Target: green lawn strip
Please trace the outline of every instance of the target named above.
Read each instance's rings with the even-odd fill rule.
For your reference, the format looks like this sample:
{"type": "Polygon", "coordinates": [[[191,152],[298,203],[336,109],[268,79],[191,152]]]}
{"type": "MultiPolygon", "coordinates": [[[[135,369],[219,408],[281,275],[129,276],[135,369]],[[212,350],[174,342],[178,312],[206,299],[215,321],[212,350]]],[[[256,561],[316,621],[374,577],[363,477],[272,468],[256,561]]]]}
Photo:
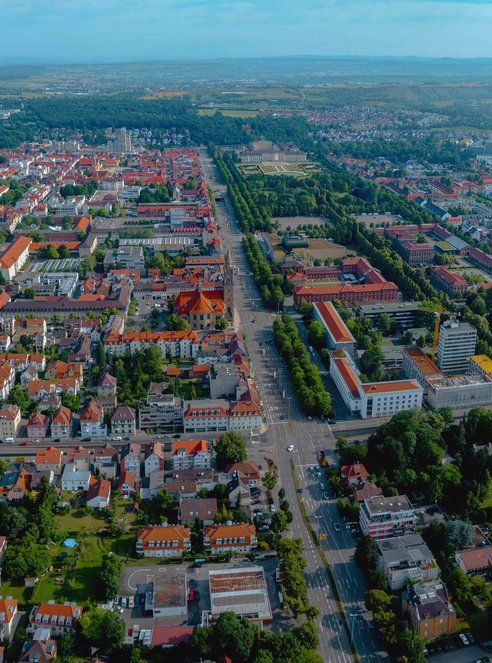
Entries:
{"type": "Polygon", "coordinates": [[[321,558],[332,590],[336,601],[338,611],[342,620],[350,645],[354,660],[358,663],[360,662],[346,616],[345,612],[332,571],[325,553],[319,543],[315,532],[310,521],[304,504],[300,495],[296,490],[301,487],[294,463],[291,459],[291,469],[296,492],[297,499],[303,520],[305,525],[321,558]]]}

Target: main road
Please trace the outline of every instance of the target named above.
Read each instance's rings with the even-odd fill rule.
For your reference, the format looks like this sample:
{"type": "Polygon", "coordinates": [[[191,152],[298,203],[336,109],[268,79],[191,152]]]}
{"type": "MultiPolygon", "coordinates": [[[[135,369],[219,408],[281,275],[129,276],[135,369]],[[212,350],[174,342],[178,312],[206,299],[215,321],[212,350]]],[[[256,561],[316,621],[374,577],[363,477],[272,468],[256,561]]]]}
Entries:
{"type": "MultiPolygon", "coordinates": [[[[320,610],[318,622],[321,643],[319,651],[327,663],[348,663],[354,660],[348,638],[322,561],[303,522],[297,498],[291,467],[293,461],[303,489],[301,496],[315,532],[327,532],[327,540],[323,545],[331,567],[359,659],[364,663],[386,661],[387,657],[372,625],[371,616],[365,609],[363,599],[366,589],[365,582],[354,560],[355,541],[340,520],[335,499],[324,499],[328,489],[323,478],[318,476],[317,454],[322,449],[330,455],[334,454],[335,438],[328,424],[317,419],[308,418],[303,415],[291,386],[284,363],[272,344],[272,326],[276,315],[264,309],[241,245],[242,234],[237,225],[231,205],[226,197],[217,203],[218,224],[224,248],[229,251],[235,271],[235,295],[236,326],[244,335],[251,362],[252,371],[262,397],[268,430],[260,435],[251,435],[250,458],[261,464],[266,456],[274,459],[278,466],[280,478],[293,514],[292,532],[294,537],[302,539],[305,548],[306,574],[310,602],[320,610]],[[286,450],[292,443],[295,450],[291,453],[286,450]],[[341,524],[339,532],[334,529],[335,522],[341,524]]],[[[201,151],[202,168],[212,189],[220,187],[217,170],[205,151],[201,151]]]]}

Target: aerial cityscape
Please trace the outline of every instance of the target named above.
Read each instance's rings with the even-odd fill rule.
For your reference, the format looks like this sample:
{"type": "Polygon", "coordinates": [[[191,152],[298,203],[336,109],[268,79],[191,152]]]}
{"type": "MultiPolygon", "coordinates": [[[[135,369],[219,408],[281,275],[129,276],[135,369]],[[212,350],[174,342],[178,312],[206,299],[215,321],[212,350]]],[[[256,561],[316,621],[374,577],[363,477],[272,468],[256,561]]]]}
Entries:
{"type": "Polygon", "coordinates": [[[398,3],[329,2],[282,3],[140,2],[137,10],[124,0],[76,7],[55,0],[41,17],[33,0],[3,9],[5,37],[0,64],[0,663],[456,663],[492,662],[492,53],[490,47],[491,3],[430,1],[398,3]]]}

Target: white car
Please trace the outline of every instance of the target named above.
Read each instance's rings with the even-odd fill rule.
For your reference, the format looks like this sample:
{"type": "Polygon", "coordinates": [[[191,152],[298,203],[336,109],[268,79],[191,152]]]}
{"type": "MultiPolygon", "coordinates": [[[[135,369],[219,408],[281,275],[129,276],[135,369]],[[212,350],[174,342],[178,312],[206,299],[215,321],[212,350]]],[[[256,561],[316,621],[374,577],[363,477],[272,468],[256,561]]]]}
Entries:
{"type": "Polygon", "coordinates": [[[295,448],[293,444],[291,444],[287,449],[287,451],[292,452],[294,449],[295,448]]]}
{"type": "Polygon", "coordinates": [[[470,643],[468,639],[464,633],[460,633],[459,636],[459,637],[461,641],[464,646],[468,646],[470,643]]]}

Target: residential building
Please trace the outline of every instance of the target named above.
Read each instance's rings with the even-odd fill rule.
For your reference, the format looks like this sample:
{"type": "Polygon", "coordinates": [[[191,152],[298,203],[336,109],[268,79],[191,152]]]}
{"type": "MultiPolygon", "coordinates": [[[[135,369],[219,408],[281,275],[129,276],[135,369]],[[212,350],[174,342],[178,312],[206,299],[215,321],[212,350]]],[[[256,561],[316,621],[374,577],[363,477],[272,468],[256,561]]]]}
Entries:
{"type": "Polygon", "coordinates": [[[46,415],[39,412],[34,412],[30,417],[27,423],[27,437],[31,439],[36,438],[44,438],[48,436],[48,432],[50,421],[50,417],[46,415]]]}
{"type": "Polygon", "coordinates": [[[187,331],[159,331],[137,332],[127,332],[123,334],[112,333],[107,336],[104,342],[106,352],[118,356],[124,356],[128,350],[132,355],[136,352],[142,351],[151,346],[157,345],[161,351],[163,357],[180,358],[196,358],[199,348],[199,341],[196,331],[191,330],[187,331]]]}
{"type": "Polygon", "coordinates": [[[63,439],[72,437],[72,411],[68,408],[61,405],[54,414],[51,423],[51,438],[61,438],[63,439]]]}
{"type": "Polygon", "coordinates": [[[229,482],[234,476],[239,474],[246,478],[246,479],[250,488],[259,486],[260,482],[260,477],[258,467],[254,462],[244,462],[242,463],[234,463],[226,468],[226,472],[229,482]]]}
{"type": "Polygon", "coordinates": [[[121,461],[121,465],[122,471],[130,472],[132,474],[136,477],[140,477],[140,467],[141,463],[140,459],[141,449],[140,444],[136,443],[130,443],[122,450],[121,461]]]}
{"type": "Polygon", "coordinates": [[[466,575],[472,576],[479,575],[484,577],[489,580],[492,578],[492,545],[487,545],[485,546],[477,547],[457,552],[455,556],[457,564],[466,575]]]}
{"type": "Polygon", "coordinates": [[[444,292],[450,297],[452,298],[465,296],[470,288],[465,278],[459,273],[451,270],[444,266],[436,266],[431,273],[430,281],[431,285],[444,292]]]}
{"type": "Polygon", "coordinates": [[[116,378],[106,371],[100,378],[98,382],[97,389],[98,396],[107,397],[116,397],[117,389],[117,382],[116,378]]]}
{"type": "Polygon", "coordinates": [[[63,450],[56,447],[47,447],[49,448],[37,450],[35,461],[36,471],[50,470],[55,474],[58,475],[61,473],[63,456],[63,450]]]}
{"type": "Polygon", "coordinates": [[[229,415],[228,417],[229,403],[223,399],[211,399],[207,400],[183,401],[183,427],[184,433],[217,432],[223,432],[228,430],[229,426],[229,415]]]}
{"type": "Polygon", "coordinates": [[[402,593],[402,616],[409,621],[412,628],[422,640],[431,640],[449,633],[454,633],[456,626],[456,613],[452,605],[446,586],[440,581],[413,585],[402,593]]]}
{"type": "Polygon", "coordinates": [[[193,525],[197,519],[202,522],[204,526],[209,526],[214,523],[218,508],[217,501],[215,498],[207,498],[185,499],[181,498],[180,501],[178,516],[180,523],[193,525]]]}
{"type": "Polygon", "coordinates": [[[169,385],[165,383],[151,383],[147,397],[140,400],[139,409],[139,427],[143,432],[170,433],[175,433],[181,431],[183,426],[182,398],[163,392],[169,385]]]}
{"type": "Polygon", "coordinates": [[[314,304],[313,312],[315,320],[318,320],[324,328],[327,347],[330,349],[343,350],[352,355],[354,354],[356,342],[353,336],[340,316],[334,305],[329,301],[322,301],[314,304]]]}
{"type": "Polygon", "coordinates": [[[57,604],[52,602],[48,602],[33,606],[29,618],[29,631],[33,632],[39,628],[50,628],[52,638],[74,632],[77,625],[82,615],[83,608],[72,603],[57,604]]]}
{"type": "Polygon", "coordinates": [[[75,463],[67,463],[64,467],[61,480],[61,490],[70,492],[87,491],[90,484],[91,475],[90,471],[77,471],[75,463]]]}
{"type": "Polygon", "coordinates": [[[116,477],[118,466],[117,460],[118,456],[116,449],[109,444],[107,444],[102,448],[97,448],[94,450],[92,467],[94,474],[98,474],[107,479],[113,479],[116,477]]]}
{"type": "Polygon", "coordinates": [[[38,401],[45,397],[46,395],[55,394],[59,395],[63,393],[68,393],[76,395],[79,391],[79,381],[75,378],[63,378],[55,381],[36,379],[29,382],[27,387],[28,395],[38,401]]]}
{"type": "Polygon", "coordinates": [[[110,505],[111,485],[110,480],[104,479],[97,480],[92,477],[86,497],[86,505],[93,508],[106,508],[110,505]]]}
{"type": "Polygon", "coordinates": [[[341,467],[341,477],[342,481],[345,485],[354,486],[358,486],[366,481],[369,475],[368,471],[362,463],[353,463],[355,464],[346,465],[341,467]]]}
{"type": "Polygon", "coordinates": [[[164,469],[164,445],[160,442],[153,442],[153,443],[145,447],[144,474],[147,479],[154,472],[162,472],[164,469]]]}
{"type": "Polygon", "coordinates": [[[57,658],[58,650],[57,640],[51,639],[51,630],[39,628],[34,634],[33,640],[25,640],[19,659],[19,663],[48,663],[57,658]]]}
{"type": "Polygon", "coordinates": [[[214,554],[222,554],[230,552],[248,553],[256,548],[257,543],[255,526],[251,524],[226,524],[222,525],[215,525],[204,528],[203,540],[204,548],[214,554]]]}
{"type": "Polygon", "coordinates": [[[367,499],[384,495],[382,489],[375,484],[367,480],[361,487],[356,489],[354,496],[356,501],[360,503],[367,499]]]}
{"type": "Polygon", "coordinates": [[[394,415],[398,412],[422,407],[423,389],[415,380],[402,380],[374,383],[363,383],[351,358],[343,351],[333,351],[331,355],[330,368],[330,374],[344,402],[352,413],[359,413],[362,419],[394,415]]]}
{"type": "Polygon", "coordinates": [[[437,365],[444,374],[448,374],[465,373],[469,367],[469,358],[475,354],[476,343],[477,339],[477,330],[469,322],[460,322],[451,319],[443,322],[440,328],[436,360],[437,365]]]}
{"type": "Polygon", "coordinates": [[[137,535],[136,550],[137,554],[141,554],[145,557],[181,557],[183,553],[191,549],[190,530],[182,525],[154,526],[149,525],[140,529],[137,535]]]}
{"type": "Polygon", "coordinates": [[[4,442],[6,438],[15,438],[21,421],[21,415],[20,408],[16,405],[3,405],[0,410],[0,439],[4,442]]]}
{"type": "Polygon", "coordinates": [[[414,509],[406,495],[386,497],[376,497],[365,499],[360,508],[359,523],[363,534],[378,539],[401,535],[414,531],[417,523],[417,518],[414,509]]]}
{"type": "Polygon", "coordinates": [[[211,468],[211,455],[207,440],[180,440],[172,442],[172,464],[173,470],[177,470],[197,468],[211,468]]]}
{"type": "Polygon", "coordinates": [[[111,418],[111,431],[113,435],[117,435],[134,436],[136,432],[136,414],[135,409],[127,406],[118,406],[116,409],[111,418]]]}
{"type": "Polygon", "coordinates": [[[2,641],[6,639],[9,640],[13,634],[17,623],[16,617],[18,609],[18,603],[16,599],[8,598],[4,599],[0,598],[0,638],[2,641]]]}
{"type": "Polygon", "coordinates": [[[302,301],[314,303],[318,302],[338,300],[350,304],[358,304],[370,302],[397,302],[400,298],[400,292],[397,286],[391,282],[386,282],[382,283],[349,284],[331,285],[307,286],[295,287],[294,294],[294,303],[297,308],[302,301]]]}
{"type": "Polygon", "coordinates": [[[121,495],[125,495],[130,496],[134,495],[137,489],[137,481],[135,475],[128,471],[122,470],[117,480],[116,488],[120,491],[121,495]]]}
{"type": "Polygon", "coordinates": [[[440,575],[440,570],[432,553],[419,534],[407,534],[407,535],[383,539],[377,541],[379,553],[378,560],[378,568],[385,576],[392,591],[398,591],[404,588],[408,582],[428,582],[437,580],[440,575]]]}
{"type": "Polygon", "coordinates": [[[91,460],[91,454],[90,450],[80,445],[76,447],[68,449],[66,452],[66,463],[73,463],[77,471],[86,471],[90,470],[91,460]]]}
{"type": "Polygon", "coordinates": [[[0,257],[0,270],[3,276],[6,281],[11,281],[23,267],[29,256],[29,247],[33,241],[30,237],[20,236],[14,240],[2,254],[0,257]]]}
{"type": "Polygon", "coordinates": [[[107,434],[107,428],[104,422],[104,417],[102,408],[92,399],[84,409],[80,418],[81,436],[97,437],[106,436],[107,434]]]}

